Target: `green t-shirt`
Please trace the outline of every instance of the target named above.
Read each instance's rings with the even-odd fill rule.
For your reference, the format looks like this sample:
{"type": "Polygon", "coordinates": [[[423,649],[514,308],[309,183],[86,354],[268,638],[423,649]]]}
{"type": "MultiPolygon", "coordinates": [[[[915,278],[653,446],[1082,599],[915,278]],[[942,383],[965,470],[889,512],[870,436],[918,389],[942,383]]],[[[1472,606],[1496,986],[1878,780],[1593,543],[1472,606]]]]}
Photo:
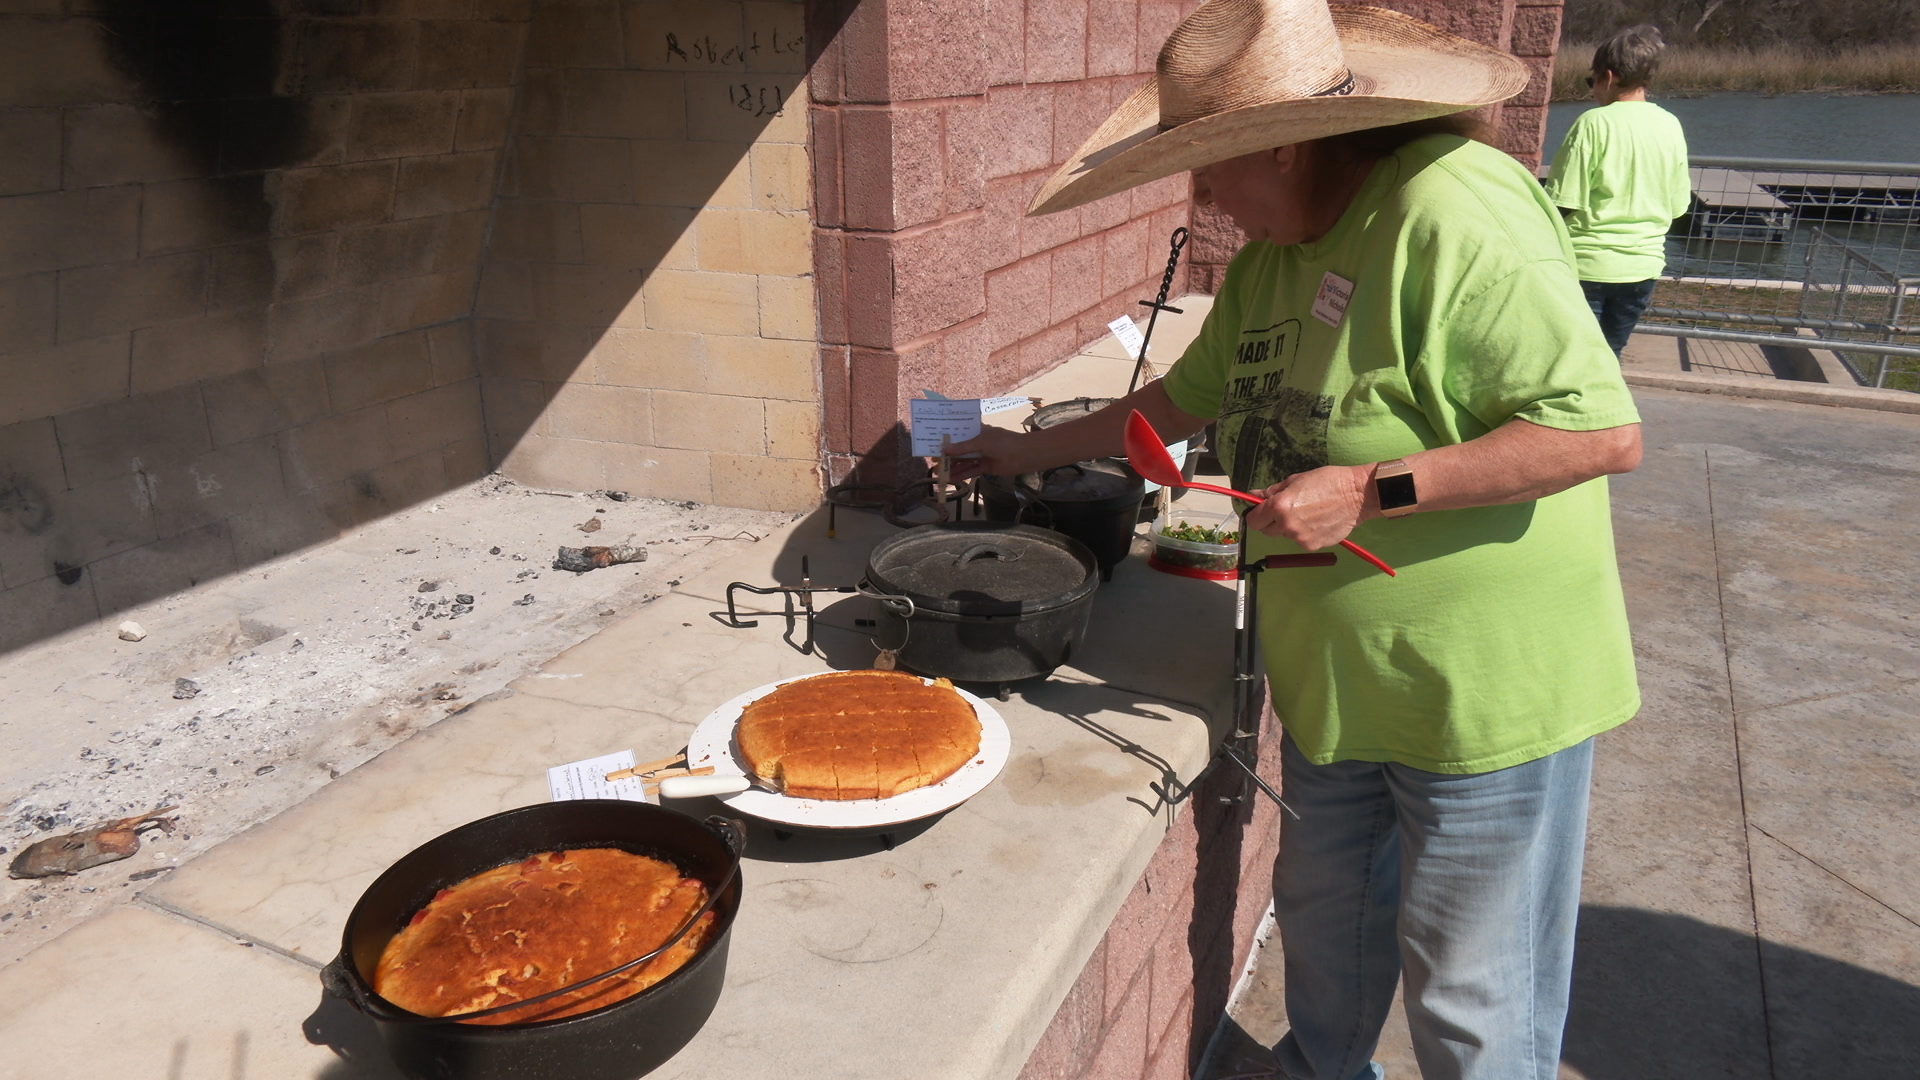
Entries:
{"type": "MultiPolygon", "coordinates": [[[[1413,142],[1377,165],[1333,231],[1310,245],[1249,244],[1234,259],[1199,336],[1165,378],[1166,389],[1179,409],[1219,420],[1220,454],[1237,488],[1256,491],[1312,467],[1371,463],[1476,438],[1515,417],[1565,430],[1595,430],[1638,422],[1618,365],[1582,297],[1559,218],[1528,171],[1502,152],[1447,135],[1413,142]]],[[[1277,712],[1300,748],[1317,764],[1344,759],[1398,762],[1446,774],[1490,771],[1542,757],[1629,719],[1640,704],[1614,551],[1606,480],[1601,478],[1538,501],[1372,520],[1351,536],[1401,571],[1391,579],[1346,553],[1333,568],[1268,571],[1260,576],[1260,630],[1277,712]]],[[[1254,555],[1300,550],[1290,542],[1254,533],[1254,555]]]]}
{"type": "Polygon", "coordinates": [[[1567,219],[1580,280],[1609,283],[1638,282],[1660,277],[1665,265],[1664,241],[1672,221],[1688,212],[1691,200],[1688,154],[1682,127],[1675,116],[1651,102],[1620,101],[1585,112],[1574,121],[1553,161],[1546,191],[1556,205],[1574,211],[1567,219]]]}

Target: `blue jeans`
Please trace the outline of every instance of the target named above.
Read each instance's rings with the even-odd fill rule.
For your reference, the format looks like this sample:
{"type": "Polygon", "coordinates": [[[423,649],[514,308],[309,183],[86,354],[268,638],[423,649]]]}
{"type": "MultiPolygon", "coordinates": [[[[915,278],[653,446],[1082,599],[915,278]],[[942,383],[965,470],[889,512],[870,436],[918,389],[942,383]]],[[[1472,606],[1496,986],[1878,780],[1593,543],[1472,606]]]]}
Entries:
{"type": "Polygon", "coordinates": [[[1287,737],[1282,740],[1283,793],[1301,819],[1285,819],[1275,871],[1275,912],[1284,952],[1286,1005],[1291,1029],[1274,1050],[1287,1080],[1377,1080],[1384,1072],[1370,1061],[1402,973],[1414,1049],[1424,1080],[1555,1080],[1567,1010],[1585,838],[1593,740],[1522,765],[1484,774],[1437,774],[1402,765],[1349,761],[1314,766],[1287,737]]]}
{"type": "Polygon", "coordinates": [[[1639,282],[1615,283],[1581,281],[1582,290],[1591,309],[1598,320],[1604,336],[1617,357],[1621,354],[1632,332],[1651,300],[1657,278],[1639,282]]]}

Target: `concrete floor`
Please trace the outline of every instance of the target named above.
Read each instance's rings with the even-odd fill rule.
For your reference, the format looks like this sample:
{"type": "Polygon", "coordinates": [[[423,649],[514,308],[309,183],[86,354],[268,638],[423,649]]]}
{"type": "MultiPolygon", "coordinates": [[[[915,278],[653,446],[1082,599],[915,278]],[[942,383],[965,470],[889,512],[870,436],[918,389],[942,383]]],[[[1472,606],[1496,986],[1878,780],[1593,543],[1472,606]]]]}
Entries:
{"type": "MultiPolygon", "coordinates": [[[[1920,628],[1912,598],[1920,584],[1920,550],[1912,541],[1920,515],[1920,416],[1636,388],[1648,449],[1641,469],[1614,482],[1615,521],[1646,706],[1637,720],[1599,738],[1580,944],[1561,1076],[1600,1080],[1683,1078],[1912,1077],[1920,1072],[1920,681],[1920,628]]],[[[1267,1047],[1285,1032],[1279,943],[1266,944],[1201,1078],[1272,1076],[1267,1047]]],[[[1397,1006],[1376,1056],[1392,1077],[1420,1075],[1397,1006]]]]}

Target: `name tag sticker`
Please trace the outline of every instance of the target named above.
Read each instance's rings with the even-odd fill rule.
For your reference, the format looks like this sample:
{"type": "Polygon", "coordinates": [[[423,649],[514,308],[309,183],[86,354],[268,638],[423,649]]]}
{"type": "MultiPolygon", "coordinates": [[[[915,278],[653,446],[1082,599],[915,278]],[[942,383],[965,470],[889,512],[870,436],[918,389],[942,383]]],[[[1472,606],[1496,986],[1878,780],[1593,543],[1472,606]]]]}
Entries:
{"type": "Polygon", "coordinates": [[[1313,316],[1328,325],[1336,328],[1341,325],[1353,291],[1354,283],[1331,272],[1326,272],[1312,307],[1313,316]]]}

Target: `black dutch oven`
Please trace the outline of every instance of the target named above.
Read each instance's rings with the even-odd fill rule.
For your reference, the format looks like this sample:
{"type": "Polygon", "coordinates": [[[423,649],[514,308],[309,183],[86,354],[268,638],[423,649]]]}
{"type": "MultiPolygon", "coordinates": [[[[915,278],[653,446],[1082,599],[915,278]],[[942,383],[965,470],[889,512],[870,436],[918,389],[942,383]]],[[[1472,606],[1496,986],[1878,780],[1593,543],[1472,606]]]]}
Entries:
{"type": "MultiPolygon", "coordinates": [[[[1064,424],[1102,410],[1114,403],[1116,399],[1083,397],[1053,403],[1039,408],[1024,420],[1023,424],[1029,431],[1040,430],[1064,424]]],[[[1200,455],[1195,452],[1202,443],[1202,434],[1196,434],[1187,440],[1188,451],[1182,466],[1183,479],[1190,480],[1194,478],[1200,455]]],[[[1137,512],[1136,523],[1153,519],[1158,512],[1155,501],[1143,500],[1137,512]]],[[[1127,475],[1138,476],[1122,459],[1113,459],[1127,475]]],[[[1184,495],[1186,488],[1176,488],[1169,494],[1177,501],[1184,495]]]]}
{"type": "Polygon", "coordinates": [[[400,859],[369,886],[347,919],[341,953],[321,974],[325,989],[371,1017],[398,1069],[413,1080],[507,1080],[531,1077],[566,1077],[570,1080],[633,1080],[663,1063],[694,1037],[713,1009],[723,986],[730,933],[743,889],[738,864],[746,842],[740,823],[716,816],[702,822],[679,812],[644,803],[613,800],[575,800],[523,807],[484,818],[439,836],[400,859]],[[522,1024],[476,1025],[413,1014],[375,994],[369,978],[388,942],[438,891],[487,870],[547,851],[607,846],[668,861],[707,884],[719,922],[709,942],[690,961],[658,983],[630,997],[577,1016],[522,1024]]]}
{"type": "Polygon", "coordinates": [[[1039,525],[1066,534],[1086,545],[1096,557],[1102,580],[1110,580],[1113,567],[1129,555],[1145,485],[1139,475],[1113,459],[1077,463],[1019,477],[983,476],[978,482],[988,520],[1039,525]]]}
{"type": "Polygon", "coordinates": [[[1085,634],[1098,578],[1098,562],[1087,547],[1067,535],[1033,526],[986,521],[966,521],[916,526],[879,543],[871,552],[862,591],[887,597],[879,641],[905,641],[897,651],[900,665],[918,673],[961,681],[1003,684],[1048,674],[1067,661],[1085,634]]]}

